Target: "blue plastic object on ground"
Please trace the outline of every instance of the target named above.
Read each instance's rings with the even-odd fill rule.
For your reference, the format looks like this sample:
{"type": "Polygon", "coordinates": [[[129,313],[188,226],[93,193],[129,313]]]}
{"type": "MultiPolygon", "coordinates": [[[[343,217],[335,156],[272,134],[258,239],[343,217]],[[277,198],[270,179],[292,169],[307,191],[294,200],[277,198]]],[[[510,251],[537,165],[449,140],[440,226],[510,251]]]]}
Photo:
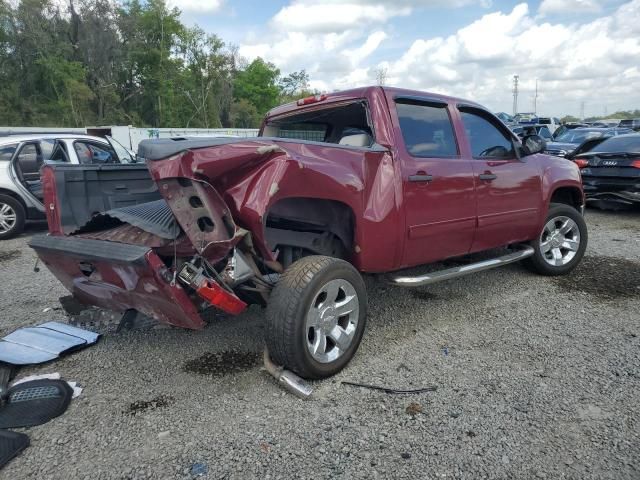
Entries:
{"type": "Polygon", "coordinates": [[[38,326],[21,328],[4,337],[0,342],[0,362],[5,362],[14,365],[25,365],[42,363],[55,359],[61,354],[88,346],[96,342],[100,335],[93,332],[57,322],[48,322],[38,326]]]}

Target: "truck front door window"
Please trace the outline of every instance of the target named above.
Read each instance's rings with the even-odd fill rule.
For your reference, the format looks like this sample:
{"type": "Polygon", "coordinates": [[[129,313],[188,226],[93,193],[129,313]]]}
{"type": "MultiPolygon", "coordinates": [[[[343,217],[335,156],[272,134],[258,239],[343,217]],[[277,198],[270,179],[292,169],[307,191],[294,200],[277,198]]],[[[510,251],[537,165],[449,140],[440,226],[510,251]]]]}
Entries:
{"type": "Polygon", "coordinates": [[[473,158],[486,158],[509,159],[515,158],[515,154],[512,141],[495,126],[486,119],[474,113],[462,111],[461,115],[463,123],[470,145],[473,158]]]}
{"type": "Polygon", "coordinates": [[[410,101],[397,101],[396,105],[400,126],[407,151],[414,157],[439,158],[456,156],[458,153],[452,126],[447,110],[446,105],[433,105],[418,103],[410,101]]]}

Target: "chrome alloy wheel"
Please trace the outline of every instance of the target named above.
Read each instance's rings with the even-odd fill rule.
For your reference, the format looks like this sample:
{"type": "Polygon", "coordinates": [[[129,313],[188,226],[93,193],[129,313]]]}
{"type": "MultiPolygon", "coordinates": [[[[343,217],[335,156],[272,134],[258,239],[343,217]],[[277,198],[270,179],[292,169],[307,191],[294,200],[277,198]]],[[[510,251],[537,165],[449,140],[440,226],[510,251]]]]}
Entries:
{"type": "Polygon", "coordinates": [[[544,259],[549,265],[556,266],[562,266],[568,264],[574,258],[580,247],[580,233],[579,228],[575,221],[568,217],[564,216],[559,216],[549,220],[545,225],[541,234],[539,246],[541,254],[544,259]]]}
{"type": "Polygon", "coordinates": [[[306,317],[306,343],[308,351],[315,360],[321,363],[330,363],[342,356],[351,345],[355,336],[359,315],[359,302],[357,294],[352,284],[345,279],[334,279],[325,284],[315,296],[306,317]]]}
{"type": "Polygon", "coordinates": [[[13,229],[16,223],[17,219],[16,213],[14,209],[8,204],[4,203],[0,203],[0,233],[6,233],[13,229]]]}

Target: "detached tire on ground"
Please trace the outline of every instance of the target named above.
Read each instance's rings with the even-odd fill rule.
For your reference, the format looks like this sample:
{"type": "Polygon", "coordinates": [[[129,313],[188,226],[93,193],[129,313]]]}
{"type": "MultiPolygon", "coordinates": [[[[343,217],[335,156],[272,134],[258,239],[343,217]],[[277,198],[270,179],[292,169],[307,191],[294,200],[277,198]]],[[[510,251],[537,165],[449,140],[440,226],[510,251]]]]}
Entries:
{"type": "Polygon", "coordinates": [[[567,274],[577,266],[583,257],[587,245],[588,237],[587,227],[582,215],[574,208],[565,204],[551,203],[542,231],[537,239],[530,243],[534,250],[534,254],[523,262],[531,270],[537,273],[548,276],[554,276],[567,274]]]}
{"type": "Polygon", "coordinates": [[[19,201],[12,197],[7,195],[0,195],[0,240],[3,240],[11,238],[19,234],[23,231],[26,218],[26,213],[24,207],[19,201]]]}
{"type": "Polygon", "coordinates": [[[367,303],[365,284],[359,272],[348,262],[327,256],[309,256],[296,261],[282,274],[269,299],[266,314],[266,343],[273,361],[307,379],[320,379],[336,374],[351,360],[358,348],[365,328],[367,303]]]}

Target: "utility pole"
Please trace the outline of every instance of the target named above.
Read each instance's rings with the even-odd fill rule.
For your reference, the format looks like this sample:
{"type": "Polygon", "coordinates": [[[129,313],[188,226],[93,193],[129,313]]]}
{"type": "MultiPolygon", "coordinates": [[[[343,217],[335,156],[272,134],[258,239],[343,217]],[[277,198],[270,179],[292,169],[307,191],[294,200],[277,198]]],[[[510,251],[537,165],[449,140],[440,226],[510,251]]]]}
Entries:
{"type": "Polygon", "coordinates": [[[518,112],[517,102],[518,100],[518,87],[519,75],[514,75],[513,80],[514,84],[513,89],[513,115],[515,116],[518,112]]]}
{"type": "Polygon", "coordinates": [[[536,79],[535,86],[534,105],[534,114],[537,114],[537,107],[538,89],[538,79],[536,79]]]}
{"type": "Polygon", "coordinates": [[[585,117],[584,115],[585,107],[585,103],[583,100],[581,103],[580,113],[580,117],[583,122],[585,117]]]}

